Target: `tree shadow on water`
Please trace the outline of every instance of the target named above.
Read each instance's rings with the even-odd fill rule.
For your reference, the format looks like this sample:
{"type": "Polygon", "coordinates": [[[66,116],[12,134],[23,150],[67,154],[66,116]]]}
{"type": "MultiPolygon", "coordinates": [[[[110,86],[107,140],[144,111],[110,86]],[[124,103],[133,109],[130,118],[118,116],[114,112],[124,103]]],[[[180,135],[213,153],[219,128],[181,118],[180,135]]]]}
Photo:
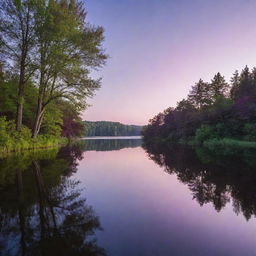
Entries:
{"type": "Polygon", "coordinates": [[[217,212],[223,209],[229,202],[232,203],[234,212],[238,214],[242,213],[244,217],[248,220],[252,217],[256,217],[256,163],[255,158],[256,152],[252,150],[233,151],[228,153],[223,154],[220,151],[216,152],[210,151],[205,148],[192,148],[187,146],[158,144],[144,144],[143,146],[149,157],[152,160],[164,169],[167,173],[176,175],[179,181],[187,185],[192,193],[192,197],[202,206],[208,203],[212,203],[217,212]]]}
{"type": "Polygon", "coordinates": [[[81,183],[71,176],[76,170],[78,165],[77,160],[82,159],[82,151],[78,148],[74,146],[70,148],[65,148],[54,154],[46,156],[44,154],[35,156],[14,156],[10,159],[4,159],[0,161],[0,251],[0,255],[44,256],[59,255],[65,255],[69,256],[78,255],[98,256],[105,255],[104,249],[99,247],[94,233],[101,228],[99,219],[95,214],[93,209],[87,203],[82,193],[81,183]]]}

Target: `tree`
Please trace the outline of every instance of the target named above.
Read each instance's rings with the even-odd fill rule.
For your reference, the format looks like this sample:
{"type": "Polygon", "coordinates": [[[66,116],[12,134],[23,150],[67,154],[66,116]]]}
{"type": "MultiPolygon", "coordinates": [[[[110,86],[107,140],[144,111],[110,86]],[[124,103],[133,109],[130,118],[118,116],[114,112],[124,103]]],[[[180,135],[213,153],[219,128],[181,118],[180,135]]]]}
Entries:
{"type": "Polygon", "coordinates": [[[18,94],[17,101],[16,124],[16,129],[19,130],[21,129],[23,113],[25,86],[27,82],[30,78],[34,70],[31,66],[32,62],[31,57],[31,53],[35,43],[34,32],[33,28],[34,26],[33,10],[34,6],[34,0],[2,0],[0,4],[0,51],[1,59],[5,59],[9,66],[11,65],[12,70],[18,77],[18,94]]]}
{"type": "Polygon", "coordinates": [[[255,78],[255,74],[250,72],[249,68],[246,66],[242,71],[239,77],[239,81],[237,81],[238,77],[236,73],[233,78],[234,82],[232,82],[231,95],[232,99],[236,100],[235,101],[243,99],[253,99],[256,95],[256,88],[254,80],[255,78]]]}
{"type": "Polygon", "coordinates": [[[38,82],[38,101],[36,114],[33,131],[33,137],[36,137],[39,132],[42,122],[45,110],[50,103],[64,97],[82,110],[86,107],[85,98],[93,96],[95,90],[100,87],[100,80],[94,80],[89,77],[90,69],[100,67],[105,63],[106,57],[101,46],[103,39],[103,29],[100,27],[94,27],[87,24],[85,20],[86,16],[85,9],[81,1],[70,1],[70,5],[65,1],[58,2],[52,1],[47,2],[42,0],[38,0],[36,12],[36,35],[38,43],[38,47],[39,57],[37,61],[38,65],[38,75],[40,78],[38,82]]]}
{"type": "Polygon", "coordinates": [[[227,91],[228,93],[229,86],[226,82],[224,76],[223,76],[218,72],[211,81],[210,86],[209,84],[211,96],[213,100],[215,100],[220,97],[224,97],[227,96],[227,91]]]}
{"type": "Polygon", "coordinates": [[[78,109],[75,108],[75,106],[64,100],[59,100],[58,104],[63,114],[62,115],[62,136],[69,138],[75,137],[79,137],[84,136],[84,134],[85,126],[80,117],[78,109]]]}
{"type": "Polygon", "coordinates": [[[235,100],[238,88],[239,88],[240,78],[240,76],[238,70],[236,70],[233,75],[231,79],[231,84],[230,97],[234,100],[235,100]]]}
{"type": "Polygon", "coordinates": [[[202,144],[207,140],[215,140],[220,141],[226,138],[230,139],[253,140],[255,137],[254,131],[256,118],[256,67],[250,72],[249,68],[245,67],[240,74],[236,71],[231,80],[232,85],[230,95],[227,93],[229,86],[225,81],[224,77],[219,73],[216,74],[210,83],[205,83],[201,78],[192,88],[187,98],[177,103],[177,107],[173,110],[167,111],[158,115],[143,129],[143,133],[145,140],[151,143],[157,141],[185,142],[190,141],[197,142],[202,144]],[[207,131],[207,136],[211,135],[208,139],[204,136],[197,140],[196,134],[203,134],[207,131]]]}
{"type": "Polygon", "coordinates": [[[4,82],[4,74],[3,67],[3,63],[0,62],[0,83],[4,82]]]}
{"type": "Polygon", "coordinates": [[[209,88],[209,84],[204,82],[201,78],[199,81],[199,82],[194,85],[191,90],[188,96],[189,101],[193,104],[195,108],[200,109],[205,106],[210,104],[211,102],[211,100],[209,88]]]}
{"type": "Polygon", "coordinates": [[[185,99],[184,99],[179,102],[177,104],[176,110],[181,111],[185,111],[190,112],[195,111],[195,107],[193,105],[189,100],[185,99]]]}

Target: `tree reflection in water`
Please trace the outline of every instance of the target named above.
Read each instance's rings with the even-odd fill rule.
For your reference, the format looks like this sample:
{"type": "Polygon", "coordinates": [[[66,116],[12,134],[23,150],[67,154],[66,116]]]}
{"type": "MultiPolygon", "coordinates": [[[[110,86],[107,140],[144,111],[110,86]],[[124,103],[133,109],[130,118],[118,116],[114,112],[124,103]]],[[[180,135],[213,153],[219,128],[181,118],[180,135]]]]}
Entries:
{"type": "Polygon", "coordinates": [[[76,170],[77,164],[77,160],[82,158],[82,152],[79,147],[73,146],[73,147],[61,149],[58,155],[55,151],[15,156],[0,161],[0,232],[0,249],[1,255],[64,255],[85,255],[94,256],[105,255],[104,250],[98,246],[94,235],[96,230],[100,229],[100,223],[98,218],[91,207],[87,205],[86,201],[81,195],[81,190],[79,187],[79,182],[70,177],[76,170]]]}
{"type": "Polygon", "coordinates": [[[143,145],[148,154],[149,158],[165,169],[170,174],[176,174],[178,179],[185,184],[187,184],[192,193],[193,197],[201,206],[207,203],[212,203],[217,211],[220,211],[228,202],[232,202],[234,211],[237,214],[242,213],[247,220],[256,215],[256,163],[255,158],[256,152],[251,150],[238,150],[230,152],[214,152],[203,148],[193,149],[189,147],[182,146],[150,145],[143,145]]]}
{"type": "Polygon", "coordinates": [[[80,141],[80,145],[84,150],[89,151],[111,151],[118,150],[126,148],[133,148],[140,147],[142,143],[142,140],[139,138],[127,139],[129,138],[123,139],[118,139],[112,138],[114,139],[94,139],[82,140],[80,141]]]}

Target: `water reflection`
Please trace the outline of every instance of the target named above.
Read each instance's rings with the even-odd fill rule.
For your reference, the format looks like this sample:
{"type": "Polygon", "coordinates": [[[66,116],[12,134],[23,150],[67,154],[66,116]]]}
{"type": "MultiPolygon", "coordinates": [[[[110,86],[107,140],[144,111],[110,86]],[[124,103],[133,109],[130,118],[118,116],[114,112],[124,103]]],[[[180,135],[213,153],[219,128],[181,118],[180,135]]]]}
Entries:
{"type": "Polygon", "coordinates": [[[203,148],[199,148],[195,150],[189,147],[179,146],[172,147],[163,145],[159,146],[155,145],[143,145],[150,159],[151,159],[160,166],[165,168],[166,172],[177,175],[178,180],[188,185],[193,197],[201,206],[208,203],[212,203],[217,212],[225,207],[228,202],[232,202],[234,212],[237,214],[242,213],[247,220],[256,216],[256,165],[255,156],[256,152],[251,150],[247,151],[245,150],[223,154],[223,152],[214,152],[203,148]]]}
{"type": "Polygon", "coordinates": [[[94,235],[96,230],[100,229],[100,223],[98,218],[91,207],[87,205],[86,200],[81,195],[81,189],[78,181],[70,177],[77,169],[78,160],[82,160],[82,153],[81,148],[75,146],[61,149],[59,153],[55,151],[46,151],[39,153],[29,153],[0,160],[0,249],[1,255],[91,255],[105,255],[104,250],[98,246],[94,235]]]}
{"type": "Polygon", "coordinates": [[[83,140],[79,143],[82,149],[86,151],[110,151],[119,150],[125,148],[135,148],[141,146],[143,140],[139,139],[95,139],[90,139],[88,140],[83,140]]]}

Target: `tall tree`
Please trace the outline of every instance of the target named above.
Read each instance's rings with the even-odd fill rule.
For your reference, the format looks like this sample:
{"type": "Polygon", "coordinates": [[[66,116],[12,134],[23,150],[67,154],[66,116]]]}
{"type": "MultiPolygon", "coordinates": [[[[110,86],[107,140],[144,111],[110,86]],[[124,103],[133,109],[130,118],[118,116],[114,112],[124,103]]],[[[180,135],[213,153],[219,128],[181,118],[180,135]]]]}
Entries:
{"type": "Polygon", "coordinates": [[[239,88],[240,78],[240,76],[238,70],[236,70],[231,78],[231,84],[230,95],[231,99],[235,100],[238,88],[239,88]]]}
{"type": "Polygon", "coordinates": [[[50,1],[37,0],[36,23],[36,31],[38,46],[39,57],[37,62],[39,71],[38,92],[38,101],[36,114],[33,131],[33,137],[36,137],[39,132],[42,122],[45,110],[50,103],[60,98],[64,98],[77,106],[80,110],[86,107],[85,98],[93,95],[94,91],[100,87],[100,80],[94,80],[89,77],[90,69],[100,67],[105,63],[106,57],[101,46],[103,39],[103,29],[100,27],[94,27],[87,24],[85,19],[86,15],[84,6],[82,2],[78,1],[50,1]]]}
{"type": "Polygon", "coordinates": [[[224,97],[227,96],[227,91],[228,93],[229,86],[226,82],[224,76],[223,76],[218,72],[214,77],[211,82],[209,86],[210,87],[211,95],[212,99],[215,100],[220,97],[224,97]]]}
{"type": "Polygon", "coordinates": [[[253,74],[251,74],[249,68],[246,66],[242,71],[239,77],[239,83],[236,83],[238,84],[232,86],[231,93],[231,95],[234,100],[247,99],[252,99],[255,97],[256,93],[256,88],[253,79],[253,74]]]}
{"type": "Polygon", "coordinates": [[[184,100],[179,101],[177,104],[176,110],[181,111],[191,112],[195,111],[195,108],[193,104],[188,100],[186,99],[182,99],[184,100]]]}
{"type": "Polygon", "coordinates": [[[197,108],[200,109],[205,106],[210,104],[211,102],[210,92],[209,88],[209,84],[204,82],[201,78],[192,88],[188,96],[189,101],[197,108]]]}
{"type": "Polygon", "coordinates": [[[33,13],[34,1],[32,0],[1,0],[0,5],[0,49],[1,59],[5,59],[8,64],[11,65],[12,69],[18,77],[19,82],[18,83],[17,111],[16,116],[16,129],[19,130],[21,129],[23,113],[24,97],[25,89],[25,85],[31,76],[32,73],[30,68],[31,60],[31,51],[34,45],[34,29],[33,31],[34,23],[33,13]]]}

